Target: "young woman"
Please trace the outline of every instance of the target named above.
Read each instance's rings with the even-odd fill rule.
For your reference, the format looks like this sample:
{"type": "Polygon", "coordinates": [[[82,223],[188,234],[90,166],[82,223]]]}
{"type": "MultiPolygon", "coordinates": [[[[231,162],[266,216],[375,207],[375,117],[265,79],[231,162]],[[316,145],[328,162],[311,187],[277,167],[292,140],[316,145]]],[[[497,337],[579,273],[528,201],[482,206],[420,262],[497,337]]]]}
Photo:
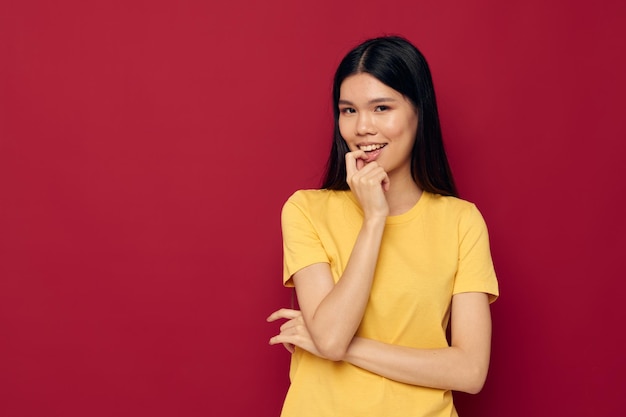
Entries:
{"type": "Polygon", "coordinates": [[[490,356],[491,324],[489,304],[498,296],[498,286],[492,263],[486,226],[476,206],[458,198],[443,146],[436,102],[429,68],[422,54],[404,38],[386,37],[368,40],[351,51],[341,62],[335,76],[333,90],[335,133],[323,189],[297,191],[285,204],[282,214],[284,249],[284,284],[295,285],[300,310],[282,309],[273,313],[267,320],[287,319],[270,343],[283,344],[293,353],[290,373],[291,385],[283,407],[282,417],[456,416],[451,390],[479,393],[486,378],[490,356]],[[450,340],[445,336],[450,321],[450,340]]]}

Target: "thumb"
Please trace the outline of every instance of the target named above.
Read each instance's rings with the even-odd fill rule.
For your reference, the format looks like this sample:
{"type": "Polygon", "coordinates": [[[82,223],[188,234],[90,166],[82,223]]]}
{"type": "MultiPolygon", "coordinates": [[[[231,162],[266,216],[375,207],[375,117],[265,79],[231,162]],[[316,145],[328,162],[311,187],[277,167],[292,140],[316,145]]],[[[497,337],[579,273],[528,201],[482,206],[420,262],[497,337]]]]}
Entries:
{"type": "Polygon", "coordinates": [[[386,192],[389,190],[390,186],[390,181],[388,177],[389,176],[385,176],[385,177],[382,182],[382,187],[385,192],[386,192]]]}

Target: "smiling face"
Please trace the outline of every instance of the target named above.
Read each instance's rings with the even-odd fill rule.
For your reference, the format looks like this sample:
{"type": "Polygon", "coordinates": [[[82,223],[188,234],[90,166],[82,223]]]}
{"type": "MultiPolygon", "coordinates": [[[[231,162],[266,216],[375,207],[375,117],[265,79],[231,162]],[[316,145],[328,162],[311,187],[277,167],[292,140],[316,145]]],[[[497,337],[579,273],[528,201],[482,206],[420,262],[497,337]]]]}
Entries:
{"type": "Polygon", "coordinates": [[[351,151],[362,150],[367,154],[367,163],[375,161],[386,171],[390,178],[398,175],[411,177],[411,154],[416,136],[418,121],[416,109],[409,100],[397,91],[384,84],[370,74],[364,73],[358,73],[346,78],[341,85],[338,105],[339,111],[339,130],[346,143],[351,151]]]}

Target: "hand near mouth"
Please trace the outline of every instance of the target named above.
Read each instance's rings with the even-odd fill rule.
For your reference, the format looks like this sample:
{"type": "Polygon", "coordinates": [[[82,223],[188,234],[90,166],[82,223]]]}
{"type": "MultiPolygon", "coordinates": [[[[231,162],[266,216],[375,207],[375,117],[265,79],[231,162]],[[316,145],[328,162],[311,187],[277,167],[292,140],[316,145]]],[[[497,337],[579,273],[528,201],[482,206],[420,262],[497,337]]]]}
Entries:
{"type": "Polygon", "coordinates": [[[363,153],[363,157],[356,157],[355,162],[356,160],[356,167],[357,171],[359,171],[369,163],[373,161],[370,161],[370,156],[364,151],[358,151],[356,152],[363,153]]]}
{"type": "Polygon", "coordinates": [[[370,217],[387,217],[389,213],[389,207],[384,193],[389,190],[389,177],[382,167],[376,161],[368,162],[368,156],[365,151],[359,150],[358,151],[348,152],[345,157],[346,161],[347,182],[362,208],[366,219],[370,217]]]}

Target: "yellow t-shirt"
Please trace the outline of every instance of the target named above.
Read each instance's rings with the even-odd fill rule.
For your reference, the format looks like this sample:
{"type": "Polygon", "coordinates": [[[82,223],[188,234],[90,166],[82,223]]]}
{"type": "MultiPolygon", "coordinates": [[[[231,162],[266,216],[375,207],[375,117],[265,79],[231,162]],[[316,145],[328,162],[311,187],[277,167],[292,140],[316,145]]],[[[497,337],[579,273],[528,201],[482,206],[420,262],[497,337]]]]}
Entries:
{"type": "MultiPolygon", "coordinates": [[[[369,301],[356,335],[392,344],[420,348],[439,348],[448,346],[446,335],[452,295],[465,292],[485,292],[493,302],[498,296],[498,286],[490,254],[487,230],[481,214],[473,204],[453,197],[445,197],[424,192],[416,205],[406,213],[387,218],[369,301]]],[[[282,411],[282,417],[378,417],[457,416],[450,392],[396,382],[344,362],[328,361],[297,348],[292,357],[290,373],[291,384],[282,411]]],[[[307,190],[295,192],[284,205],[282,215],[284,254],[284,284],[293,286],[291,278],[295,272],[311,264],[322,262],[329,263],[335,283],[342,276],[361,226],[363,214],[351,191],[307,190]]]]}

